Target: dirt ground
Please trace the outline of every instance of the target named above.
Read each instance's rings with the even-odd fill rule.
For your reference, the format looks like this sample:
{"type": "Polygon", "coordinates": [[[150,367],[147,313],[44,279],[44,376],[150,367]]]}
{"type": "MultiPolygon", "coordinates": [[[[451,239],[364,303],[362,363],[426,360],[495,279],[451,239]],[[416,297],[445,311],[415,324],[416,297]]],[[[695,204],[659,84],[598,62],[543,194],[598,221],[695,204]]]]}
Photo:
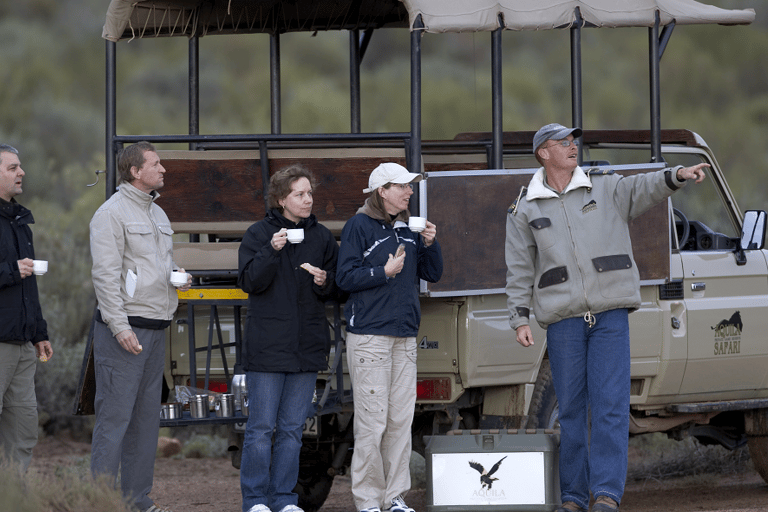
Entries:
{"type": "MultiPolygon", "coordinates": [[[[628,484],[621,508],[622,512],[756,512],[768,511],[768,486],[755,472],[731,476],[704,476],[693,479],[671,479],[664,481],[651,481],[628,484]]],[[[241,512],[238,470],[233,468],[228,458],[189,459],[157,458],[152,496],[157,504],[176,512],[241,512]]],[[[63,437],[43,439],[35,449],[31,470],[51,477],[63,467],[71,467],[79,471],[88,472],[83,460],[90,452],[90,445],[63,437]]],[[[348,475],[335,478],[330,496],[319,512],[355,512],[349,488],[350,482],[348,475]]],[[[418,512],[426,512],[426,490],[411,490],[405,501],[418,512]]]]}

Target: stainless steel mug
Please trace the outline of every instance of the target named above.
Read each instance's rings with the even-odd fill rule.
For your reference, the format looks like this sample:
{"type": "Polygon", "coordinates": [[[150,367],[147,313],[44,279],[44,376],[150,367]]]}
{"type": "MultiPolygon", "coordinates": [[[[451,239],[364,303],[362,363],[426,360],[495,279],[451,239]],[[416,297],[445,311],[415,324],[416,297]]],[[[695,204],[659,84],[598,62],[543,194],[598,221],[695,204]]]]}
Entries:
{"type": "Polygon", "coordinates": [[[198,394],[193,397],[190,401],[190,413],[191,417],[196,419],[207,418],[209,415],[209,399],[207,394],[198,394]]]}
{"type": "Polygon", "coordinates": [[[216,400],[215,407],[215,413],[217,417],[230,417],[234,416],[234,394],[223,394],[216,400]]]}

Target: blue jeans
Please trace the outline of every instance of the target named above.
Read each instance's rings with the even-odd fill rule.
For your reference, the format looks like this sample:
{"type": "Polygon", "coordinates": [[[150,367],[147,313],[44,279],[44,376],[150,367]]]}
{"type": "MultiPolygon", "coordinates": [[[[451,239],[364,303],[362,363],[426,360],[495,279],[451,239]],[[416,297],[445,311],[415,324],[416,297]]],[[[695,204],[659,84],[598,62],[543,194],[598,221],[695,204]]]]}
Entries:
{"type": "Polygon", "coordinates": [[[302,430],[306,419],[309,414],[317,378],[317,372],[288,373],[246,372],[246,378],[250,408],[244,439],[241,463],[241,489],[243,500],[243,512],[247,511],[256,504],[263,504],[277,512],[287,505],[297,505],[299,496],[292,492],[298,480],[302,430]],[[274,446],[272,441],[274,430],[274,446]]]}
{"type": "Polygon", "coordinates": [[[591,329],[582,317],[565,319],[550,325],[547,330],[547,343],[554,385],[559,404],[559,417],[561,428],[560,461],[560,481],[562,502],[571,501],[586,509],[589,504],[591,490],[595,498],[604,495],[620,502],[623,495],[627,469],[628,448],[630,379],[630,354],[628,312],[625,308],[595,314],[596,322],[591,329]]]}

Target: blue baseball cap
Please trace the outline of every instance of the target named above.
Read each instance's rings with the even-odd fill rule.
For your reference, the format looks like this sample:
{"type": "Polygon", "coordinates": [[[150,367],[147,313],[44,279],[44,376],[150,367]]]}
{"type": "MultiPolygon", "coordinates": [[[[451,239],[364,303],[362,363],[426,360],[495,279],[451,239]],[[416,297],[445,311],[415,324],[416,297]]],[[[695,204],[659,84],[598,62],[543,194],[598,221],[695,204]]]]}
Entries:
{"type": "Polygon", "coordinates": [[[582,135],[582,130],[579,128],[569,128],[557,123],[551,123],[539,129],[534,136],[533,141],[533,149],[534,153],[545,142],[549,140],[564,140],[569,135],[573,135],[575,139],[582,135]]]}

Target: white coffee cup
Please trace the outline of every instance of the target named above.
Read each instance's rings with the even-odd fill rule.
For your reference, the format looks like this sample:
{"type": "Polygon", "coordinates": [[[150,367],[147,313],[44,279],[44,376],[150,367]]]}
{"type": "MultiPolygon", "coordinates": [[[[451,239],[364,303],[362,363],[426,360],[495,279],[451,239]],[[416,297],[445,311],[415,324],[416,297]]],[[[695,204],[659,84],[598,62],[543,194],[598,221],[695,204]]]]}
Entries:
{"type": "Polygon", "coordinates": [[[48,261],[44,260],[33,260],[33,271],[35,275],[42,275],[46,273],[48,269],[48,261]]]}
{"type": "Polygon", "coordinates": [[[172,271],[170,281],[173,286],[178,287],[176,288],[185,286],[188,282],[188,275],[186,272],[172,271]]]}
{"type": "Polygon", "coordinates": [[[297,229],[287,229],[286,234],[287,232],[287,237],[288,241],[295,244],[300,243],[304,240],[304,231],[301,227],[297,229]]]}
{"type": "Polygon", "coordinates": [[[426,227],[426,223],[427,219],[423,217],[409,216],[409,226],[410,230],[416,233],[421,233],[426,227]]]}

